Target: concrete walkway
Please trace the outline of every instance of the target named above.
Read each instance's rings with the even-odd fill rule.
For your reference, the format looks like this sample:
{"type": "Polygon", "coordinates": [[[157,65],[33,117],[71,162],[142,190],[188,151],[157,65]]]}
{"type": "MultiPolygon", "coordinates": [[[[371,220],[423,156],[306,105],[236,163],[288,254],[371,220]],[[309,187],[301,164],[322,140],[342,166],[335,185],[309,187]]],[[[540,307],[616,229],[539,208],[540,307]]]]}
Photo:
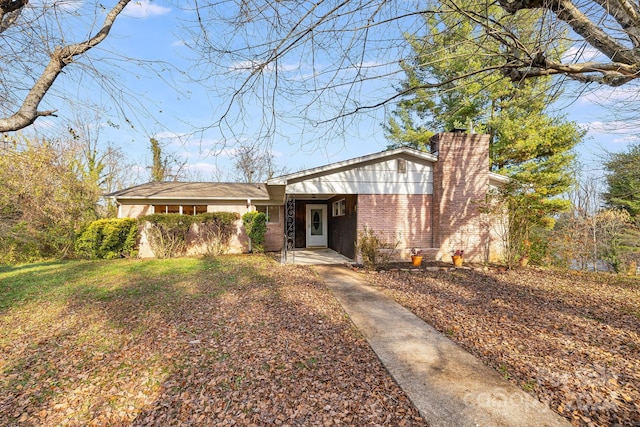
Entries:
{"type": "Polygon", "coordinates": [[[509,383],[496,372],[458,346],[420,319],[373,287],[368,285],[361,275],[343,266],[318,265],[314,267],[327,284],[359,330],[367,340],[383,364],[414,404],[430,426],[571,426],[568,422],[530,395],[509,383]]]}
{"type": "Polygon", "coordinates": [[[307,248],[303,249],[297,249],[287,252],[287,259],[283,262],[287,264],[310,265],[320,265],[324,264],[333,265],[344,265],[353,261],[350,259],[330,248],[307,248]]]}

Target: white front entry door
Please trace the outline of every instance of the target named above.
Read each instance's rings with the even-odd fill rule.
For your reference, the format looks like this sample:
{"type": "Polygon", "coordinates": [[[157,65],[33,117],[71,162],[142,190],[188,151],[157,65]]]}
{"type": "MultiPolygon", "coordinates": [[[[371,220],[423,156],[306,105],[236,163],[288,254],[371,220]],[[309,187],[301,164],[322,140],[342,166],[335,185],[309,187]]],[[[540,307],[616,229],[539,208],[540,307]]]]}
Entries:
{"type": "Polygon", "coordinates": [[[306,247],[327,247],[327,205],[306,204],[306,227],[307,231],[306,236],[306,247]]]}

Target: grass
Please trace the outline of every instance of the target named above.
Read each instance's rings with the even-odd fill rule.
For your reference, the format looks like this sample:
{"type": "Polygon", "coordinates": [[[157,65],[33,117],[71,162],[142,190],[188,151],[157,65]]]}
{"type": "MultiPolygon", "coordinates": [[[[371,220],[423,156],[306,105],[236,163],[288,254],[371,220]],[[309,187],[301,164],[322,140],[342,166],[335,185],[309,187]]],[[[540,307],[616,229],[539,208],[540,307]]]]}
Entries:
{"type": "Polygon", "coordinates": [[[381,423],[389,419],[392,424],[423,425],[420,417],[348,320],[337,302],[309,269],[292,266],[282,267],[263,256],[231,256],[214,259],[126,260],[66,262],[51,262],[0,268],[0,425],[176,425],[273,424],[280,416],[294,424],[324,424],[339,416],[344,424],[381,423]],[[377,414],[359,409],[376,402],[387,402],[377,414]],[[340,414],[323,410],[337,401],[345,402],[340,414]]]}
{"type": "MultiPolygon", "coordinates": [[[[5,400],[0,405],[9,403],[11,390],[28,390],[28,407],[42,405],[76,389],[88,390],[108,382],[128,382],[148,391],[158,387],[165,373],[175,367],[165,359],[161,351],[134,349],[125,356],[120,350],[130,345],[180,310],[180,301],[197,300],[203,296],[222,295],[229,283],[238,280],[239,273],[244,281],[255,275],[244,264],[237,274],[220,274],[236,268],[232,261],[223,266],[214,259],[185,259],[172,260],[139,260],[52,262],[1,268],[0,273],[0,370],[3,375],[0,385],[5,400]],[[217,271],[220,280],[211,281],[210,271],[217,271]]],[[[113,410],[125,410],[127,401],[116,394],[105,399],[105,403],[113,410]]],[[[35,415],[28,411],[9,413],[10,417],[0,421],[9,422],[35,415]]],[[[0,407],[0,413],[8,407],[0,407]]],[[[187,334],[196,332],[178,331],[187,334]]]]}

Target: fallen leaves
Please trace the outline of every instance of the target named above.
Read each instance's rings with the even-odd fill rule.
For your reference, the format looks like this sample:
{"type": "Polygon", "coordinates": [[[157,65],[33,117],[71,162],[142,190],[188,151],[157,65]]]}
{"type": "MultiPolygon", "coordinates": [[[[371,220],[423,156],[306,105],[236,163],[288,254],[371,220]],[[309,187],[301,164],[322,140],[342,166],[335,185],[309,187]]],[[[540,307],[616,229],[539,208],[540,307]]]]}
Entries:
{"type": "Polygon", "coordinates": [[[264,257],[248,257],[223,257],[216,260],[144,262],[136,261],[114,261],[125,270],[142,272],[118,277],[126,283],[116,283],[106,274],[101,283],[91,282],[92,290],[82,289],[56,299],[43,295],[41,300],[32,301],[0,313],[0,425],[198,425],[426,425],[404,393],[391,378],[363,338],[354,329],[337,301],[306,267],[276,265],[264,257]]]}
{"type": "Polygon", "coordinates": [[[386,272],[368,276],[373,283],[384,288],[388,294],[512,381],[537,397],[576,425],[640,425],[640,280],[606,274],[591,274],[528,269],[498,273],[465,270],[412,273],[404,272],[386,272]]]}

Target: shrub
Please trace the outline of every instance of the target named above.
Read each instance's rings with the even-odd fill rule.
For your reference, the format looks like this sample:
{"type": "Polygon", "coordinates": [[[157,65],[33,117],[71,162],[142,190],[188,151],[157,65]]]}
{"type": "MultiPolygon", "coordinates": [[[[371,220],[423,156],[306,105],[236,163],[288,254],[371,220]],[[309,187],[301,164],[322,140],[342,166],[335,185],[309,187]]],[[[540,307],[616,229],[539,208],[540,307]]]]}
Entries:
{"type": "Polygon", "coordinates": [[[78,235],[75,244],[76,255],[80,257],[95,259],[112,259],[122,257],[130,257],[136,255],[136,243],[138,232],[137,220],[129,218],[123,218],[121,219],[104,219],[93,221],[83,230],[78,235]]]}
{"type": "Polygon", "coordinates": [[[152,250],[157,258],[170,258],[184,255],[191,246],[198,245],[202,246],[206,255],[219,255],[225,252],[228,248],[229,241],[235,232],[235,223],[240,217],[238,213],[226,212],[214,212],[192,216],[176,214],[157,214],[145,216],[139,219],[141,224],[146,224],[147,237],[152,250]],[[194,232],[190,233],[193,227],[194,232]]]}
{"type": "Polygon", "coordinates": [[[191,216],[176,214],[154,214],[139,218],[140,224],[148,224],[146,230],[149,243],[154,253],[157,258],[171,258],[181,256],[186,253],[187,245],[187,236],[192,224],[194,223],[195,217],[191,216]]]}
{"type": "Polygon", "coordinates": [[[390,243],[385,241],[375,233],[375,232],[372,228],[365,226],[363,231],[359,232],[358,235],[357,249],[361,254],[365,268],[370,269],[376,269],[384,266],[389,263],[394,254],[396,249],[400,242],[390,243]]]}
{"type": "Polygon", "coordinates": [[[243,223],[250,241],[250,251],[263,252],[264,248],[265,235],[267,230],[266,221],[266,215],[261,212],[254,211],[245,213],[242,217],[243,223]]]}
{"type": "Polygon", "coordinates": [[[225,253],[228,248],[231,237],[235,234],[235,223],[240,217],[239,213],[221,212],[215,212],[198,215],[197,234],[198,243],[203,247],[204,254],[215,256],[225,253]]]}

